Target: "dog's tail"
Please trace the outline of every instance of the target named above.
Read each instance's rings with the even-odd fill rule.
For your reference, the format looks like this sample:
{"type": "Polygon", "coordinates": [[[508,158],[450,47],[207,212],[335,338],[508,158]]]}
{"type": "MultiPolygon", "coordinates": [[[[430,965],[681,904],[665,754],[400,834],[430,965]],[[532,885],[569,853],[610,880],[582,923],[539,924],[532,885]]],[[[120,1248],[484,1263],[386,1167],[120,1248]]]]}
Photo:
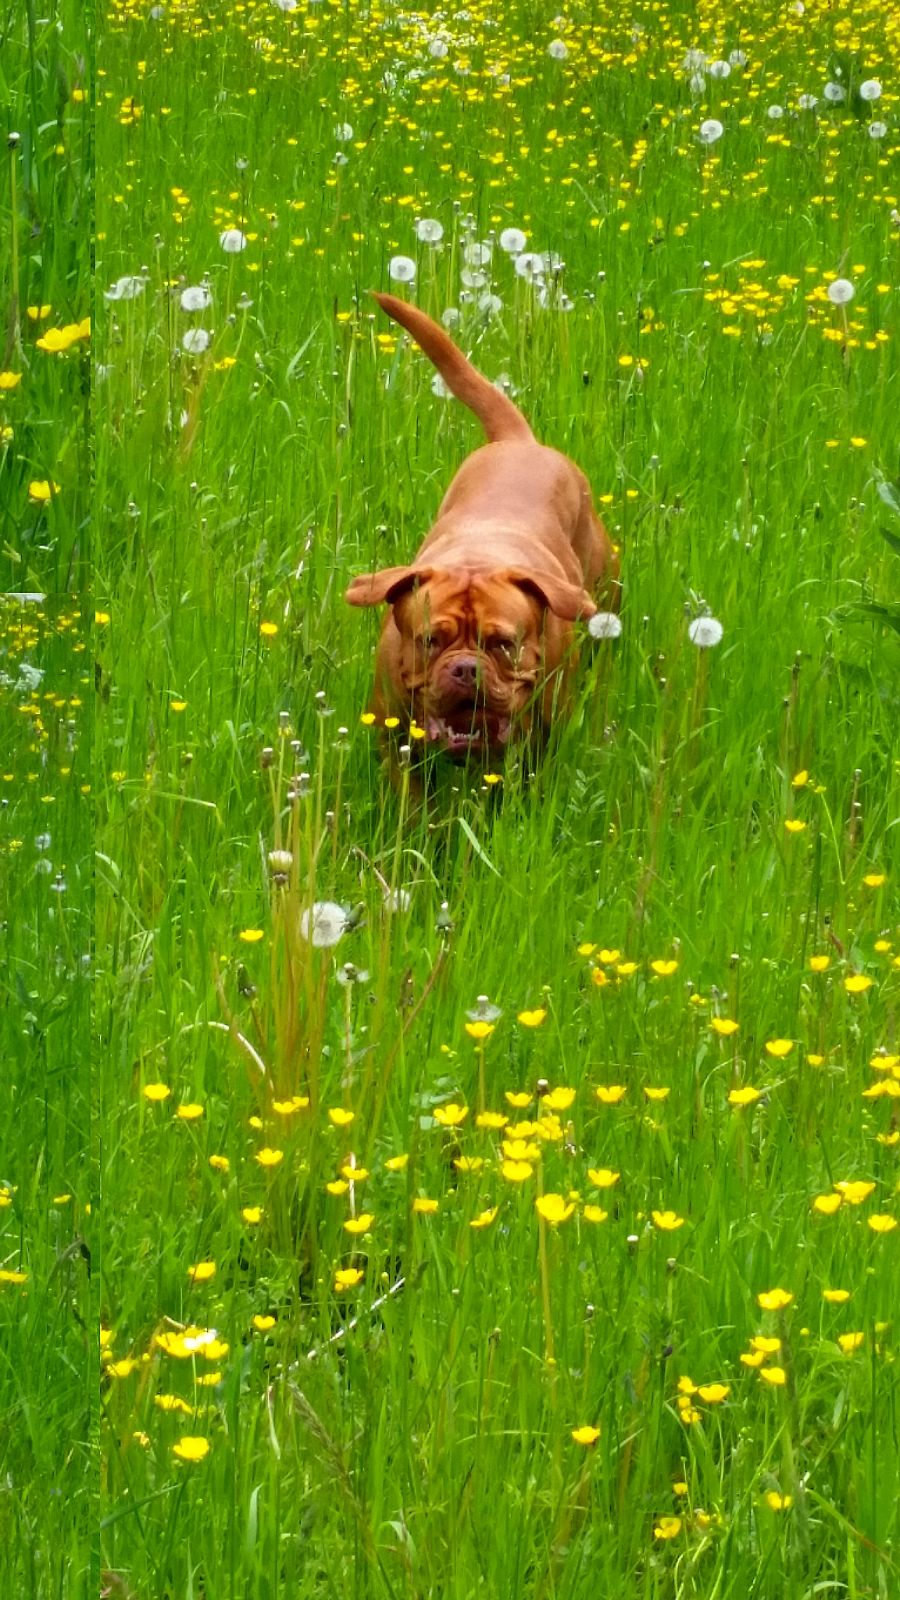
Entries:
{"type": "Polygon", "coordinates": [[[443,329],[418,308],[391,295],[375,293],[374,297],[386,314],[406,329],[436,368],[452,393],[479,419],[490,442],[509,440],[533,440],[534,436],[526,419],[509,398],[488,381],[466,358],[443,329]]]}

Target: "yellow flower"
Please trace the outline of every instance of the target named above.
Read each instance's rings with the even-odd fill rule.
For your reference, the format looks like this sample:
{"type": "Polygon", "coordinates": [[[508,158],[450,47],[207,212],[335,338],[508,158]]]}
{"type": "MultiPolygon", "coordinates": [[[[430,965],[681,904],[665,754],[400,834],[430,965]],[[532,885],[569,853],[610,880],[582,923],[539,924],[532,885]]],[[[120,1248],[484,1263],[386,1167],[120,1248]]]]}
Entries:
{"type": "Polygon", "coordinates": [[[188,1275],[191,1282],[197,1284],[208,1282],[215,1276],[217,1268],[215,1263],[211,1261],[204,1261],[188,1267],[188,1275]]]}
{"type": "Polygon", "coordinates": [[[595,1188],[602,1189],[611,1187],[619,1181],[620,1173],[606,1168],[590,1168],[587,1174],[589,1181],[595,1188]]]}
{"type": "Polygon", "coordinates": [[[749,1368],[760,1368],[765,1358],[762,1352],[755,1351],[748,1353],[742,1353],[739,1358],[743,1364],[749,1368]]]}
{"type": "Polygon", "coordinates": [[[658,1087],[644,1086],[643,1093],[647,1100],[653,1102],[662,1102],[670,1095],[670,1086],[658,1087]]]}
{"type": "Polygon", "coordinates": [[[176,1115],[179,1119],[187,1121],[197,1120],[204,1115],[204,1108],[202,1104],[194,1103],[183,1103],[177,1108],[176,1115]]]}
{"type": "Polygon", "coordinates": [[[852,1181],[845,1180],[835,1183],[834,1187],[848,1204],[856,1206],[861,1204],[875,1191],[875,1183],[871,1181],[861,1180],[852,1181]]]}
{"type": "Polygon", "coordinates": [[[271,638],[277,635],[279,630],[278,625],[270,621],[262,621],[259,627],[260,634],[264,637],[271,638]]]}
{"type": "Polygon", "coordinates": [[[843,1289],[824,1289],[822,1292],[823,1299],[832,1304],[844,1304],[850,1299],[850,1291],[843,1289]]]}
{"type": "Polygon", "coordinates": [[[257,1331],[264,1332],[268,1331],[275,1326],[276,1320],[274,1316],[267,1314],[255,1314],[251,1320],[251,1324],[257,1331]]]}
{"type": "Polygon", "coordinates": [[[348,1219],[344,1221],[343,1226],[344,1230],[353,1235],[361,1235],[369,1231],[374,1221],[374,1215],[369,1213],[362,1213],[357,1217],[348,1219]]]}
{"type": "Polygon", "coordinates": [[[683,1225],[685,1219],[677,1215],[674,1210],[653,1210],[651,1214],[652,1220],[657,1229],[664,1231],[675,1231],[683,1225]]]}
{"type": "Polygon", "coordinates": [[[806,822],[802,820],[793,818],[785,819],[785,830],[792,834],[797,834],[805,830],[808,826],[806,822]]]}
{"type": "Polygon", "coordinates": [[[463,1174],[474,1173],[480,1172],[484,1166],[484,1158],[472,1156],[460,1156],[455,1158],[453,1164],[457,1171],[463,1174]]]}
{"type": "Polygon", "coordinates": [[[790,1053],[794,1046],[792,1040],[778,1038],[767,1041],[765,1045],[766,1052],[771,1056],[779,1059],[783,1059],[790,1053]]]}
{"type": "Polygon", "coordinates": [[[609,1214],[607,1211],[594,1204],[586,1204],[583,1209],[582,1214],[584,1220],[595,1225],[601,1223],[607,1219],[609,1214]]]}
{"type": "Polygon", "coordinates": [[[239,937],[241,941],[251,944],[260,942],[264,937],[264,930],[255,928],[247,928],[239,932],[239,937]]]}
{"type": "Polygon", "coordinates": [[[0,371],[0,391],[10,391],[16,388],[21,381],[22,374],[9,371],[0,371]]]}
{"type": "Polygon", "coordinates": [[[409,1158],[408,1153],[403,1153],[386,1159],[384,1164],[386,1169],[391,1172],[399,1172],[404,1170],[408,1164],[409,1158]]]}
{"type": "Polygon", "coordinates": [[[343,1178],[328,1181],[325,1186],[327,1193],[332,1196],[339,1197],[347,1193],[350,1184],[343,1178]]]}
{"type": "Polygon", "coordinates": [[[475,1125],[481,1129],[500,1130],[506,1126],[509,1119],[505,1114],[491,1111],[482,1111],[476,1116],[475,1125]]]}
{"type": "Polygon", "coordinates": [[[60,492],[60,486],[55,482],[48,480],[34,480],[29,483],[28,490],[29,498],[36,503],[47,503],[52,496],[60,492]]]}
{"type": "Polygon", "coordinates": [[[595,986],[600,987],[607,985],[609,980],[600,966],[594,966],[591,971],[591,979],[595,986]]]}
{"type": "Polygon", "coordinates": [[[242,1219],[250,1226],[259,1224],[264,1213],[262,1206],[256,1206],[242,1207],[241,1214],[242,1219]]]}
{"type": "Polygon", "coordinates": [[[193,1408],[182,1398],[176,1395],[167,1393],[157,1393],[154,1397],[154,1404],[164,1412],[173,1413],[177,1412],[189,1416],[193,1415],[193,1408]]]}
{"type": "Polygon", "coordinates": [[[370,727],[375,723],[376,719],[375,713],[369,712],[365,712],[360,715],[360,723],[364,726],[370,727]]]}
{"type": "Polygon", "coordinates": [[[894,1231],[898,1225],[897,1219],[889,1214],[873,1214],[867,1219],[869,1228],[873,1231],[880,1234],[888,1233],[894,1231]]]}
{"type": "Polygon", "coordinates": [[[877,888],[882,886],[886,881],[886,873],[871,873],[864,876],[863,882],[867,887],[877,888]]]}
{"type": "Polygon", "coordinates": [[[585,1447],[592,1447],[597,1443],[601,1432],[600,1428],[590,1425],[581,1425],[571,1431],[571,1436],[574,1442],[585,1447]]]}
{"type": "Polygon", "coordinates": [[[869,977],[863,974],[852,974],[844,978],[844,987],[847,993],[852,994],[857,994],[865,992],[868,988],[872,986],[873,980],[869,977]]]}
{"type": "Polygon", "coordinates": [[[806,786],[809,780],[809,775],[808,770],[804,769],[797,772],[791,780],[793,788],[800,788],[806,786]]]}
{"type": "Polygon", "coordinates": [[[440,1202],[436,1199],[424,1197],[415,1197],[412,1203],[412,1209],[415,1214],[426,1215],[431,1215],[438,1211],[440,1202]]]}
{"type": "Polygon", "coordinates": [[[603,1104],[614,1105],[619,1103],[627,1092],[627,1086],[619,1085],[601,1085],[596,1087],[595,1092],[596,1098],[603,1104]]]}
{"type": "Polygon", "coordinates": [[[865,1339],[865,1332],[852,1332],[839,1335],[837,1341],[842,1351],[846,1355],[850,1355],[856,1352],[862,1345],[865,1339]]]}
{"type": "Polygon", "coordinates": [[[755,1103],[761,1096],[761,1091],[750,1085],[731,1090],[728,1096],[728,1103],[733,1106],[742,1107],[755,1103]]]}
{"type": "Polygon", "coordinates": [[[576,1092],[574,1088],[560,1086],[543,1097],[542,1104],[548,1111],[555,1112],[565,1111],[570,1108],[575,1099],[576,1092]]]}
{"type": "Polygon", "coordinates": [[[580,956],[585,957],[591,956],[596,948],[595,944],[586,942],[578,945],[577,948],[577,952],[580,956]]]}
{"type": "Polygon", "coordinates": [[[826,971],[830,965],[831,958],[827,955],[822,954],[820,955],[814,955],[809,957],[808,964],[810,970],[817,973],[826,971]]]}
{"type": "Polygon", "coordinates": [[[435,1121],[444,1127],[455,1127],[463,1123],[468,1115],[468,1108],[455,1103],[449,1103],[435,1108],[433,1113],[435,1121]]]}
{"type": "Polygon", "coordinates": [[[791,1304],[794,1298],[793,1293],[777,1287],[769,1291],[765,1291],[758,1294],[757,1299],[758,1304],[763,1310],[776,1311],[784,1309],[791,1304]]]}
{"type": "Polygon", "coordinates": [[[571,1202],[567,1203],[561,1194],[551,1192],[538,1197],[535,1202],[535,1206],[541,1218],[552,1226],[556,1226],[562,1223],[570,1217],[574,1210],[574,1206],[571,1202]]]}
{"type": "Polygon", "coordinates": [[[485,1040],[491,1035],[495,1028],[495,1024],[484,1020],[476,1020],[465,1022],[465,1030],[471,1037],[477,1041],[485,1040]]]}
{"type": "Polygon", "coordinates": [[[348,1126],[354,1121],[355,1112],[339,1107],[333,1107],[328,1110],[328,1116],[331,1123],[336,1127],[342,1128],[348,1126]]]}
{"type": "Polygon", "coordinates": [[[811,1203],[812,1209],[818,1213],[827,1216],[835,1214],[842,1204],[842,1194],[836,1193],[825,1193],[815,1196],[811,1203]]]}
{"type": "Polygon", "coordinates": [[[481,1211],[477,1217],[471,1220],[469,1226],[474,1229],[482,1229],[491,1225],[498,1214],[498,1207],[495,1206],[481,1211]]]}
{"type": "Polygon", "coordinates": [[[772,1510],[777,1511],[784,1509],[788,1509],[793,1503],[793,1497],[789,1494],[783,1495],[777,1491],[772,1490],[767,1492],[764,1497],[766,1505],[772,1510]]]}
{"type": "Polygon", "coordinates": [[[672,975],[677,969],[679,964],[677,960],[673,959],[657,959],[650,962],[651,970],[657,975],[663,977],[672,975]]]}
{"type": "Polygon", "coordinates": [[[505,1091],[505,1098],[510,1106],[515,1109],[522,1109],[526,1107],[530,1104],[533,1097],[530,1092],[526,1091],[515,1092],[513,1091],[505,1091]]]}
{"type": "Polygon", "coordinates": [[[708,1404],[716,1405],[727,1399],[730,1393],[730,1386],[719,1382],[699,1386],[697,1392],[701,1400],[708,1404]]]}
{"type": "Polygon", "coordinates": [[[714,1017],[710,1021],[710,1028],[723,1037],[728,1037],[737,1031],[739,1025],[735,1020],[726,1018],[714,1017]]]}
{"type": "Polygon", "coordinates": [[[175,1455],[185,1462],[196,1463],[204,1460],[209,1452],[209,1443],[206,1438],[199,1436],[183,1436],[172,1448],[175,1455]]]}
{"type": "Polygon", "coordinates": [[[546,1010],[542,1008],[538,1008],[533,1010],[527,1010],[523,1011],[518,1014],[518,1021],[524,1026],[528,1028],[537,1028],[544,1020],[547,1014],[546,1010]]]}
{"type": "Polygon", "coordinates": [[[525,1181],[533,1175],[533,1167],[526,1161],[504,1160],[501,1166],[501,1174],[507,1181],[516,1183],[525,1181]]]}
{"type": "Polygon", "coordinates": [[[781,1366],[773,1366],[771,1367],[760,1367],[759,1372],[760,1378],[771,1386],[776,1387],[786,1386],[786,1372],[781,1366]]]}
{"type": "Polygon", "coordinates": [[[336,1293],[346,1292],[356,1287],[363,1281],[364,1271],[357,1268],[345,1268],[336,1270],[333,1287],[336,1293]]]}
{"type": "Polygon", "coordinates": [[[755,1335],[750,1342],[752,1348],[765,1354],[774,1354],[781,1350],[781,1339],[774,1336],[755,1335]]]}
{"type": "Polygon", "coordinates": [[[271,1168],[280,1164],[283,1159],[283,1151],[266,1146],[256,1152],[255,1157],[256,1161],[263,1167],[271,1168]]]}
{"type": "Polygon", "coordinates": [[[676,1538],[680,1533],[683,1525],[680,1517],[668,1515],[661,1517],[654,1527],[653,1532],[656,1539],[662,1541],[666,1541],[676,1538]]]}
{"type": "Polygon", "coordinates": [[[152,1102],[161,1102],[168,1098],[172,1091],[166,1084],[159,1082],[145,1085],[142,1092],[145,1098],[152,1102]]]}

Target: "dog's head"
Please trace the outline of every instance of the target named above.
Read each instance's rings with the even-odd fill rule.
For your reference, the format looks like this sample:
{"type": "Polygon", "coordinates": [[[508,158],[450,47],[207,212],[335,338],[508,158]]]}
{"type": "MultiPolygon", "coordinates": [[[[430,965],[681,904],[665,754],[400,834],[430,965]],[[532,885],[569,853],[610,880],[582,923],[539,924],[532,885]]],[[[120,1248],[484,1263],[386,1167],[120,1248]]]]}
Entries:
{"type": "Polygon", "coordinates": [[[486,574],[407,566],[356,577],[345,595],[351,605],[391,604],[399,642],[390,664],[394,689],[432,744],[459,760],[476,753],[482,760],[491,752],[500,753],[512,736],[529,733],[535,692],[563,661],[571,635],[571,622],[594,615],[595,605],[584,589],[559,577],[510,568],[486,574]]]}

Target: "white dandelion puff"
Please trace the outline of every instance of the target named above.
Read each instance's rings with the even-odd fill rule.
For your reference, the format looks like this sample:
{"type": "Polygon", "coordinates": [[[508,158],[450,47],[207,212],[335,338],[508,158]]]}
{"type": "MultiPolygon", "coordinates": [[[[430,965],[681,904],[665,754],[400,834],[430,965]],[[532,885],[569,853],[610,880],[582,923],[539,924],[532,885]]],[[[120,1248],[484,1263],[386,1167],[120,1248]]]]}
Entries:
{"type": "Polygon", "coordinates": [[[824,86],[823,93],[825,100],[833,104],[837,104],[843,102],[846,97],[846,92],[843,86],[833,81],[830,81],[824,86]]]}
{"type": "Polygon", "coordinates": [[[443,225],[435,218],[419,218],[415,224],[415,231],[417,239],[421,242],[429,244],[438,244],[443,239],[444,233],[443,225]]]}
{"type": "Polygon", "coordinates": [[[451,392],[445,381],[439,373],[435,373],[431,380],[431,391],[437,398],[446,399],[450,397],[451,392]]]}
{"type": "Polygon", "coordinates": [[[716,646],[721,642],[724,630],[722,624],[715,618],[711,616],[701,616],[693,620],[690,624],[688,630],[689,637],[692,643],[699,648],[711,648],[716,646]]]}
{"type": "Polygon", "coordinates": [[[326,901],[316,901],[300,915],[299,928],[302,937],[316,948],[330,948],[337,944],[345,931],[348,919],[348,915],[344,907],[334,902],[326,901]]]}
{"type": "Polygon", "coordinates": [[[399,255],[391,258],[388,267],[389,275],[392,281],[404,283],[412,282],[416,276],[416,263],[411,257],[399,255]]]}
{"type": "Polygon", "coordinates": [[[717,119],[711,118],[705,120],[699,127],[699,138],[702,143],[708,146],[712,145],[721,137],[724,131],[723,124],[717,119]]]}
{"type": "Polygon", "coordinates": [[[876,140],[883,138],[887,132],[887,124],[882,121],[873,121],[868,128],[868,135],[871,139],[876,140]]]}
{"type": "Polygon", "coordinates": [[[513,226],[502,231],[499,238],[500,247],[509,255],[518,255],[524,250],[527,243],[527,235],[520,229],[513,226]]]}
{"type": "Polygon", "coordinates": [[[729,64],[734,67],[745,67],[748,58],[746,52],[739,48],[730,51],[728,59],[729,64]]]}
{"type": "Polygon", "coordinates": [[[354,128],[347,122],[337,123],[334,129],[334,134],[335,140],[339,143],[348,143],[354,138],[354,128]]]}
{"type": "Polygon", "coordinates": [[[801,93],[798,98],[798,108],[801,110],[814,110],[818,103],[818,97],[810,93],[801,93]]]}
{"type": "Polygon", "coordinates": [[[538,253],[525,251],[519,254],[515,261],[515,270],[518,275],[531,281],[539,281],[543,275],[542,257],[538,253]]]}
{"type": "Polygon", "coordinates": [[[848,304],[855,296],[855,287],[851,281],[843,278],[838,278],[829,283],[826,291],[829,301],[836,306],[842,306],[848,304]]]}
{"type": "Polygon", "coordinates": [[[143,276],[135,275],[127,275],[119,278],[104,294],[104,298],[109,301],[130,300],[136,298],[144,292],[146,280],[143,276]]]}
{"type": "Polygon", "coordinates": [[[183,350],[191,354],[202,354],[208,349],[211,339],[211,334],[204,328],[193,328],[188,330],[183,334],[181,342],[183,350]]]}
{"type": "Polygon", "coordinates": [[[858,94],[861,99],[866,102],[872,102],[876,101],[881,97],[882,91],[882,85],[877,79],[870,79],[862,82],[859,86],[858,94]]]}
{"type": "Polygon", "coordinates": [[[222,250],[228,254],[236,254],[242,252],[246,247],[248,241],[240,228],[230,228],[223,231],[219,237],[219,243],[222,250]]]}
{"type": "Polygon", "coordinates": [[[730,62],[725,60],[716,60],[709,64],[708,72],[711,78],[715,80],[725,80],[730,76],[732,68],[730,62]]]}
{"type": "Polygon", "coordinates": [[[187,312],[197,312],[208,308],[212,303],[212,295],[208,287],[204,285],[194,285],[184,289],[180,297],[180,304],[182,309],[187,312]]]}
{"type": "Polygon", "coordinates": [[[551,41],[547,48],[547,52],[550,57],[555,60],[564,60],[568,57],[569,51],[565,41],[558,38],[551,41]]]}
{"type": "Polygon", "coordinates": [[[462,252],[463,258],[469,267],[477,268],[489,265],[492,255],[492,245],[486,241],[469,240],[465,245],[462,252]]]}
{"type": "Polygon", "coordinates": [[[442,38],[435,38],[431,40],[429,47],[429,52],[432,57],[436,59],[445,59],[448,53],[448,45],[442,38]]]}
{"type": "Polygon", "coordinates": [[[610,612],[598,611],[588,620],[587,629],[591,637],[600,640],[608,640],[620,638],[622,631],[622,622],[617,614],[610,612]]]}
{"type": "Polygon", "coordinates": [[[442,313],[440,319],[441,323],[445,328],[450,329],[456,328],[459,324],[461,319],[461,315],[458,309],[454,307],[447,307],[442,313]]]}

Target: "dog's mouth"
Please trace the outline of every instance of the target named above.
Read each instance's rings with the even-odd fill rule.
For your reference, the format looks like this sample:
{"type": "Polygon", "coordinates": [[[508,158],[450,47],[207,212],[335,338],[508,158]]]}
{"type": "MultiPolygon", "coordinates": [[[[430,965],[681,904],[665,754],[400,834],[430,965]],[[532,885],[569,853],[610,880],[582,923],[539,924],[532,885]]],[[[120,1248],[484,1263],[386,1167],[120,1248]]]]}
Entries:
{"type": "Polygon", "coordinates": [[[485,754],[489,751],[505,747],[509,740],[511,729],[511,717],[479,706],[461,705],[442,715],[429,713],[424,721],[429,744],[439,746],[454,758],[463,759],[472,754],[485,754]]]}

